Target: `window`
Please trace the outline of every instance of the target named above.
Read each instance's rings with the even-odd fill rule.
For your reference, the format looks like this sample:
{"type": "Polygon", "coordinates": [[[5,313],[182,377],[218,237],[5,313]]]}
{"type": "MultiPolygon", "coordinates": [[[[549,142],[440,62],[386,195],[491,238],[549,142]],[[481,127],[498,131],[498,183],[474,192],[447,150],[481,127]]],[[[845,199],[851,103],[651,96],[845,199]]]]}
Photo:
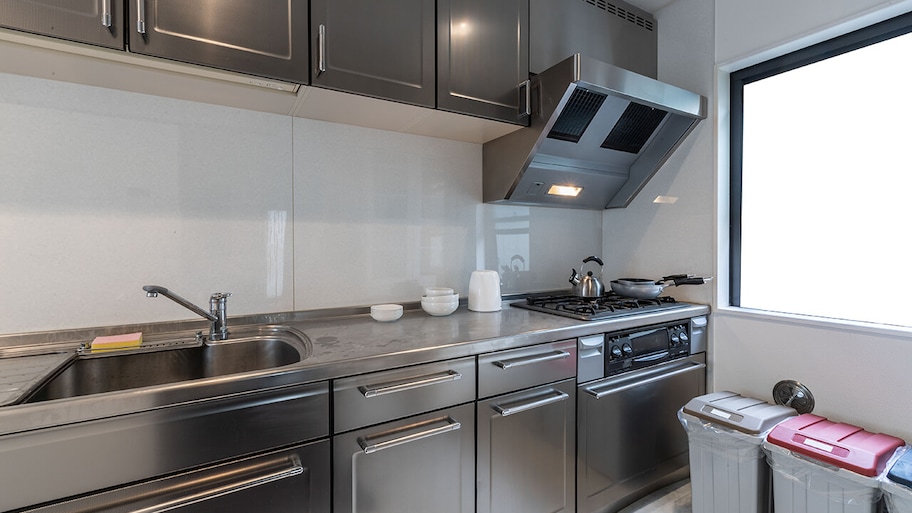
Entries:
{"type": "Polygon", "coordinates": [[[739,71],[731,74],[731,271],[731,304],[747,308],[900,326],[912,326],[912,63],[912,13],[893,19],[739,71]]]}

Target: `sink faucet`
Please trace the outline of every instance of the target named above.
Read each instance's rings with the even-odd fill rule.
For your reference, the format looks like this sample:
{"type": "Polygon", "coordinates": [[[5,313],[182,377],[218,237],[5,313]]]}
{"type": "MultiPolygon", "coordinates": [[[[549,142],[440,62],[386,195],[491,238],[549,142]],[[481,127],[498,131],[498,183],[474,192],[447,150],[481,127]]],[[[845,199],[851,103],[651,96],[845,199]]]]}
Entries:
{"type": "Polygon", "coordinates": [[[154,285],[147,285],[142,288],[146,293],[147,297],[156,297],[161,294],[175,302],[210,321],[210,327],[209,340],[224,340],[228,338],[228,331],[226,311],[227,298],[232,294],[219,292],[213,293],[210,297],[210,311],[208,312],[197,306],[191,303],[185,299],[163,287],[154,285]]]}

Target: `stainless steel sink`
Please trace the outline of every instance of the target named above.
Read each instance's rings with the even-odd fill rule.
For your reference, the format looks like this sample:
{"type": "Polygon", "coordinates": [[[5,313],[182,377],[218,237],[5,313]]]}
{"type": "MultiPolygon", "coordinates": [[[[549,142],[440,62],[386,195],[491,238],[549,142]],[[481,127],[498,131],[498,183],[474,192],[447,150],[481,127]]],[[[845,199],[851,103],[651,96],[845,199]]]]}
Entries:
{"type": "Polygon", "coordinates": [[[309,357],[312,352],[312,343],[303,332],[287,326],[269,325],[232,326],[228,340],[200,343],[195,332],[181,332],[144,337],[144,347],[136,350],[83,355],[73,361],[36,390],[25,402],[31,403],[160,385],[172,384],[208,378],[215,378],[256,371],[267,371],[299,363],[309,357]]]}

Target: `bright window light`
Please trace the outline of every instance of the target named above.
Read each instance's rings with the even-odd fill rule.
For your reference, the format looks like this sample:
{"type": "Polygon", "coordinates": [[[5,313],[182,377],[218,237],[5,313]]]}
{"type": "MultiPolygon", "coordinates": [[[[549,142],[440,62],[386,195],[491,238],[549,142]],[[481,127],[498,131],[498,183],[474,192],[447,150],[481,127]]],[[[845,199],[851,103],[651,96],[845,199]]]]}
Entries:
{"type": "Polygon", "coordinates": [[[912,269],[912,201],[912,100],[912,66],[906,65],[912,55],[912,34],[907,34],[757,80],[742,82],[743,133],[740,141],[732,140],[733,150],[741,144],[740,190],[732,190],[733,197],[740,193],[740,234],[733,235],[733,254],[741,256],[732,266],[740,265],[739,290],[733,290],[733,303],[748,308],[899,326],[912,326],[912,298],[906,277],[912,269]]]}

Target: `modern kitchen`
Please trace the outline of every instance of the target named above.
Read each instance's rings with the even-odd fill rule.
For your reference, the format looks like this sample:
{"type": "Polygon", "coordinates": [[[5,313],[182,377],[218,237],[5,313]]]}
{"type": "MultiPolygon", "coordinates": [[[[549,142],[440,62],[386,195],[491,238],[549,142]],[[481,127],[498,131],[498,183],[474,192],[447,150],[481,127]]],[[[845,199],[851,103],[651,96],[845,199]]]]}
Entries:
{"type": "MultiPolygon", "coordinates": [[[[912,0],[812,0],[805,3],[692,0],[505,0],[493,7],[483,0],[413,0],[394,2],[275,0],[270,15],[249,15],[250,23],[278,22],[283,29],[255,40],[258,57],[290,54],[302,60],[277,72],[256,58],[219,61],[240,48],[226,17],[212,15],[217,2],[199,0],[197,24],[167,0],[87,0],[32,26],[23,21],[60,3],[17,0],[0,4],[0,307],[0,511],[262,511],[617,512],[661,488],[689,479],[687,432],[676,414],[694,397],[726,391],[774,404],[774,387],[785,381],[813,394],[813,414],[912,442],[912,409],[902,386],[912,352],[912,323],[898,326],[781,313],[734,306],[730,295],[730,76],[743,68],[912,11],[912,0]],[[652,155],[591,207],[543,199],[548,174],[574,160],[550,149],[587,140],[567,132],[549,138],[570,83],[592,82],[594,91],[612,90],[587,73],[609,59],[606,75],[642,88],[615,96],[651,104],[677,114],[655,124],[679,129],[652,155]],[[233,33],[215,48],[191,54],[206,38],[188,38],[191,46],[156,46],[156,34],[173,37],[182,29],[233,33]],[[57,33],[83,7],[106,42],[57,33]],[[358,39],[374,33],[379,19],[407,50],[391,56],[358,39]],[[616,35],[614,57],[583,44],[605,45],[601,24],[649,31],[647,40],[616,35]],[[474,8],[499,29],[457,22],[474,8]],[[494,100],[478,96],[501,82],[510,85],[494,100]],[[416,62],[422,84],[400,79],[416,62]]],[[[601,186],[589,169],[576,175],[584,197],[601,186]]]]}

